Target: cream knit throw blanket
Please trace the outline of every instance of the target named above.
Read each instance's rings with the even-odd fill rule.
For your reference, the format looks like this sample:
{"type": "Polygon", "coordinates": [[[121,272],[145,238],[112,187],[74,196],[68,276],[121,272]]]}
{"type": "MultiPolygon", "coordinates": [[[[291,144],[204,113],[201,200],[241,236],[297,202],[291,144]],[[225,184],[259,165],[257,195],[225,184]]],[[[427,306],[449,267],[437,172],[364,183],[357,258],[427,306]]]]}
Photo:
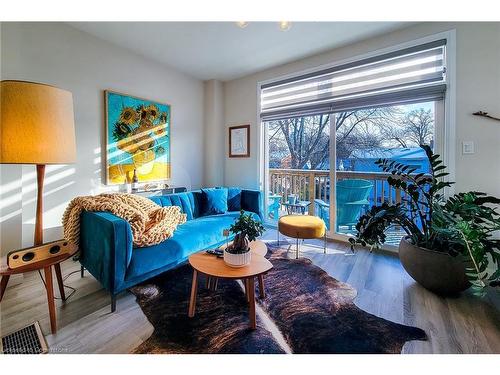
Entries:
{"type": "Polygon", "coordinates": [[[116,193],[106,193],[95,196],[84,196],[75,198],[70,202],[63,215],[63,221],[64,235],[66,239],[78,245],[80,234],[80,215],[82,211],[108,211],[117,216],[129,222],[132,232],[133,238],[133,242],[136,247],[143,247],[157,244],[171,237],[178,224],[186,223],[186,214],[183,214],[178,206],[161,207],[149,199],[132,194],[116,193]]]}

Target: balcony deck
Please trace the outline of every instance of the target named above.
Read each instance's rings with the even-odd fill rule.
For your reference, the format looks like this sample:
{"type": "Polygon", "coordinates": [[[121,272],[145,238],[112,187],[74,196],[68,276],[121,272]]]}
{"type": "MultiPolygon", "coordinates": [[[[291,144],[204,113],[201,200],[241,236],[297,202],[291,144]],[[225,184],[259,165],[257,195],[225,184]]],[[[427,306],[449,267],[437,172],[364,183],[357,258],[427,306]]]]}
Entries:
{"type": "MultiPolygon", "coordinates": [[[[394,246],[398,246],[401,239],[406,233],[402,230],[396,227],[387,229],[389,230],[386,233],[386,244],[394,246]]],[[[356,232],[355,228],[350,228],[346,226],[340,226],[339,230],[339,234],[350,236],[354,236],[356,232]]],[[[277,225],[277,219],[271,218],[273,217],[268,216],[268,223],[272,226],[277,225]]],[[[286,210],[281,209],[279,212],[280,217],[288,214],[286,210]]],[[[308,212],[305,213],[308,214],[308,212]]]]}
{"type": "MultiPolygon", "coordinates": [[[[269,200],[270,205],[279,199],[279,207],[268,211],[268,218],[271,223],[277,222],[276,213],[280,216],[288,214],[285,205],[289,195],[295,195],[299,201],[310,202],[305,214],[320,216],[329,227],[329,213],[337,214],[335,209],[329,210],[330,199],[336,186],[330,185],[330,170],[324,170],[273,169],[269,169],[269,194],[275,198],[269,200]],[[326,204],[321,211],[321,202],[326,204]]],[[[387,182],[388,173],[378,172],[336,171],[336,182],[344,180],[364,180],[372,183],[367,198],[368,203],[357,213],[356,220],[367,209],[373,205],[380,205],[384,203],[404,203],[403,195],[400,190],[390,187],[387,182]]],[[[387,245],[397,245],[405,233],[399,226],[388,229],[387,236],[387,245]]],[[[353,235],[356,231],[353,225],[337,225],[337,234],[353,235]]]]}

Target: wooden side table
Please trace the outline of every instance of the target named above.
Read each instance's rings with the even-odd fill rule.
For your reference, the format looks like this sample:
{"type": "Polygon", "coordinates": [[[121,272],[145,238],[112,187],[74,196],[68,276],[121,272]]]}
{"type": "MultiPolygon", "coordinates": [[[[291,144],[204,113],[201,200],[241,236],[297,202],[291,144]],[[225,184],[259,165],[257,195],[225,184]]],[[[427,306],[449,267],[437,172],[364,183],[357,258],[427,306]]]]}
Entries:
{"type": "Polygon", "coordinates": [[[198,273],[202,273],[208,277],[231,279],[241,279],[245,283],[248,295],[250,322],[250,329],[256,329],[255,296],[255,278],[270,270],[273,266],[267,259],[262,256],[256,254],[252,254],[251,261],[249,265],[239,268],[233,268],[226,265],[223,259],[203,252],[189,256],[189,262],[193,268],[193,275],[190,302],[188,316],[193,318],[195,311],[196,299],[198,280],[198,273]]]}
{"type": "Polygon", "coordinates": [[[34,271],[38,271],[43,269],[45,278],[45,285],[47,297],[50,320],[51,331],[54,335],[57,331],[57,325],[53,286],[52,266],[54,267],[60,295],[62,300],[66,300],[60,264],[64,261],[75,255],[78,250],[75,246],[75,250],[70,253],[65,254],[47,259],[21,267],[13,269],[8,268],[7,264],[6,257],[2,257],[0,265],[0,274],[1,278],[0,285],[0,303],[2,299],[10,277],[12,275],[25,273],[34,271]]]}

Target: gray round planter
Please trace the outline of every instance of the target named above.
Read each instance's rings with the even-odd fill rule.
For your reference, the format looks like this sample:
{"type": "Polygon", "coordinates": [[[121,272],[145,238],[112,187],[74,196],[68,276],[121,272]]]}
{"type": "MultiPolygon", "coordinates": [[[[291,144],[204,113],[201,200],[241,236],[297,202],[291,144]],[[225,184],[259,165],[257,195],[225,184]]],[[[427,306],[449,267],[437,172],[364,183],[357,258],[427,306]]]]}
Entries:
{"type": "Polygon", "coordinates": [[[469,288],[470,284],[466,277],[464,264],[461,256],[453,257],[446,253],[438,252],[419,247],[412,244],[408,238],[403,238],[400,243],[399,248],[399,257],[402,264],[405,269],[412,278],[427,289],[435,293],[443,295],[448,295],[457,294],[469,288]]]}

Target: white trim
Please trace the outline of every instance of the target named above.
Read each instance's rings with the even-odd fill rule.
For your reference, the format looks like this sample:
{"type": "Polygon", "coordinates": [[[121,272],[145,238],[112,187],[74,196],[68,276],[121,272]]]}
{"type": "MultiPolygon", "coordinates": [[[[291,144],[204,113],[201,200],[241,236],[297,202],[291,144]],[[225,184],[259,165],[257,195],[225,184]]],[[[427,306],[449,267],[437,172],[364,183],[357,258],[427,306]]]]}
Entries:
{"type": "Polygon", "coordinates": [[[329,206],[329,226],[330,228],[327,233],[327,238],[334,238],[337,236],[336,229],[336,202],[332,202],[332,199],[336,199],[336,132],[336,117],[335,113],[330,113],[330,124],[329,135],[330,139],[329,158],[329,163],[330,167],[329,171],[330,185],[329,197],[330,201],[329,206]]]}
{"type": "MultiPolygon", "coordinates": [[[[455,181],[456,171],[456,84],[456,30],[455,29],[440,33],[447,39],[446,56],[446,76],[447,88],[445,96],[445,101],[443,141],[443,163],[447,166],[448,178],[449,181],[455,181]]],[[[455,191],[454,185],[447,189],[447,194],[453,195],[455,191]]]]}
{"type": "Polygon", "coordinates": [[[263,126],[260,116],[260,97],[261,93],[260,86],[258,83],[257,97],[256,132],[256,141],[258,146],[257,155],[258,189],[264,192],[262,205],[264,212],[264,223],[268,222],[268,185],[269,187],[268,178],[269,174],[268,159],[268,128],[263,126]]]}
{"type": "MultiPolygon", "coordinates": [[[[446,82],[447,86],[445,100],[445,104],[443,140],[443,163],[448,166],[449,180],[455,182],[456,150],[456,28],[445,31],[401,43],[388,47],[375,50],[330,63],[317,66],[257,82],[257,120],[258,128],[262,128],[262,122],[260,118],[261,108],[261,102],[260,97],[262,85],[330,68],[402,49],[411,47],[441,39],[446,39],[446,82]]],[[[264,154],[261,158],[262,153],[259,149],[258,167],[259,173],[259,186],[263,186],[263,190],[267,195],[267,180],[266,173],[269,167],[265,165],[261,166],[262,163],[266,163],[268,150],[264,150],[264,154]]],[[[344,241],[348,241],[346,236],[333,233],[334,229],[331,224],[328,234],[328,238],[344,241]]],[[[390,245],[384,248],[390,251],[395,251],[395,247],[390,245]]],[[[448,194],[452,195],[455,191],[453,186],[448,190],[448,194]]],[[[265,213],[267,216],[267,200],[265,197],[264,202],[265,213]]],[[[259,141],[259,147],[265,147],[264,141],[259,141]]],[[[265,133],[258,129],[259,134],[265,133]]],[[[330,211],[334,211],[331,207],[330,211]]]]}

